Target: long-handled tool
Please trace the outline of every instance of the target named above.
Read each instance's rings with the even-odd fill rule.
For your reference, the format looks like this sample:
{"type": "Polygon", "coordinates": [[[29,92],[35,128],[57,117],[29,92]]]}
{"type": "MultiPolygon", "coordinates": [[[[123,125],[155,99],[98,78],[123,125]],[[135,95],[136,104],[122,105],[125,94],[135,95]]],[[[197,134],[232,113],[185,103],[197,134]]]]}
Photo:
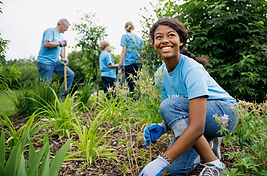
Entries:
{"type": "MultiPolygon", "coordinates": [[[[65,92],[67,92],[67,73],[66,69],[67,65],[65,61],[64,64],[64,83],[65,87],[64,85],[65,89],[65,92]]],[[[63,53],[65,60],[66,58],[66,47],[64,47],[63,53]]]]}

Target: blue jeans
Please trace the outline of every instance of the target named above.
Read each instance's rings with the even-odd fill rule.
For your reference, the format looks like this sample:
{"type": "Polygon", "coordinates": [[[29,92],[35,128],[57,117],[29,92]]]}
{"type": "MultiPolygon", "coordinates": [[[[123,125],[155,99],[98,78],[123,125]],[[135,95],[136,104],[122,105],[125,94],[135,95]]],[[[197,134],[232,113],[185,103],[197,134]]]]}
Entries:
{"type": "MultiPolygon", "coordinates": [[[[178,138],[188,126],[189,122],[188,116],[189,112],[189,102],[188,98],[182,97],[171,97],[173,98],[168,98],[163,101],[160,106],[160,112],[163,119],[167,124],[173,131],[175,136],[170,146],[172,146],[178,138]]],[[[236,126],[238,118],[235,113],[235,108],[233,104],[229,102],[218,100],[207,100],[207,108],[204,135],[207,141],[211,141],[214,137],[224,136],[225,134],[218,133],[220,127],[215,120],[213,116],[214,115],[218,114],[218,116],[221,116],[226,113],[229,117],[228,124],[227,129],[228,127],[229,132],[232,132],[236,126]]],[[[167,172],[171,175],[177,175],[181,176],[184,175],[188,175],[200,162],[200,157],[195,149],[192,147],[187,151],[179,157],[170,165],[166,167],[167,172]]]]}
{"type": "MultiPolygon", "coordinates": [[[[40,63],[38,61],[37,65],[41,80],[44,81],[51,81],[53,73],[55,72],[57,74],[62,77],[64,76],[64,64],[58,61],[55,64],[51,65],[40,63]]],[[[69,92],[71,88],[74,77],[74,72],[68,67],[66,67],[67,75],[67,92],[65,92],[64,85],[61,92],[61,98],[64,102],[66,96],[69,92]]]]}

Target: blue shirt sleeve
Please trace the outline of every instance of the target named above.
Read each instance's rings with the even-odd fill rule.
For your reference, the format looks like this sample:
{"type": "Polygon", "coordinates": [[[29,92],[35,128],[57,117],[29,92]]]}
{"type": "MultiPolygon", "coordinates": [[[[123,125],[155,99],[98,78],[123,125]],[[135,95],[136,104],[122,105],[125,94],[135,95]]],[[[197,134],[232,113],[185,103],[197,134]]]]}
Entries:
{"type": "Polygon", "coordinates": [[[126,35],[124,35],[121,37],[121,41],[120,46],[126,46],[126,35]]]}
{"type": "Polygon", "coordinates": [[[208,86],[206,78],[207,77],[204,68],[198,67],[193,67],[187,72],[184,78],[184,80],[187,90],[188,95],[188,99],[191,99],[196,98],[202,96],[209,96],[208,86]]]}
{"type": "Polygon", "coordinates": [[[49,29],[45,31],[44,34],[44,41],[52,42],[54,39],[53,31],[49,29]]]}

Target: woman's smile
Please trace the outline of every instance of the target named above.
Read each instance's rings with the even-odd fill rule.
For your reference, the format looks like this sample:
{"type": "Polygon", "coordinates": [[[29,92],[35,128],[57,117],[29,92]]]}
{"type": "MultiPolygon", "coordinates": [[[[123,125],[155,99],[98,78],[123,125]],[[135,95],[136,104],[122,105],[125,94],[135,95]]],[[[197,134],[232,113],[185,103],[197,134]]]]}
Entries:
{"type": "Polygon", "coordinates": [[[177,32],[173,29],[168,26],[162,25],[161,25],[155,30],[154,41],[154,46],[157,51],[163,58],[164,59],[172,58],[176,58],[179,57],[180,49],[180,47],[183,43],[180,42],[180,38],[177,32]]]}

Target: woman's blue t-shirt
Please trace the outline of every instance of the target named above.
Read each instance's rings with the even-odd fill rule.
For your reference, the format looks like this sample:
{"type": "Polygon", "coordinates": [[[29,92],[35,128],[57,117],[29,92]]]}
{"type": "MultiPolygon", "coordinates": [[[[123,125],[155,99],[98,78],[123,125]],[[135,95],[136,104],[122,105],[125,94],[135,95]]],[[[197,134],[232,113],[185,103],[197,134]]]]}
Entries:
{"type": "Polygon", "coordinates": [[[128,32],[124,34],[123,34],[121,38],[121,42],[120,45],[126,47],[126,53],[123,65],[126,66],[133,64],[138,58],[139,60],[140,55],[143,45],[143,40],[139,37],[133,33],[128,32]]]}
{"type": "Polygon", "coordinates": [[[157,71],[155,75],[155,83],[162,88],[161,96],[163,100],[169,97],[180,97],[178,96],[186,97],[189,99],[191,99],[203,96],[207,96],[209,101],[215,99],[226,101],[233,103],[236,103],[236,100],[227,93],[209,74],[204,68],[201,64],[191,58],[181,54],[180,57],[179,62],[176,68],[172,72],[168,73],[165,63],[163,63],[157,71]]]}

